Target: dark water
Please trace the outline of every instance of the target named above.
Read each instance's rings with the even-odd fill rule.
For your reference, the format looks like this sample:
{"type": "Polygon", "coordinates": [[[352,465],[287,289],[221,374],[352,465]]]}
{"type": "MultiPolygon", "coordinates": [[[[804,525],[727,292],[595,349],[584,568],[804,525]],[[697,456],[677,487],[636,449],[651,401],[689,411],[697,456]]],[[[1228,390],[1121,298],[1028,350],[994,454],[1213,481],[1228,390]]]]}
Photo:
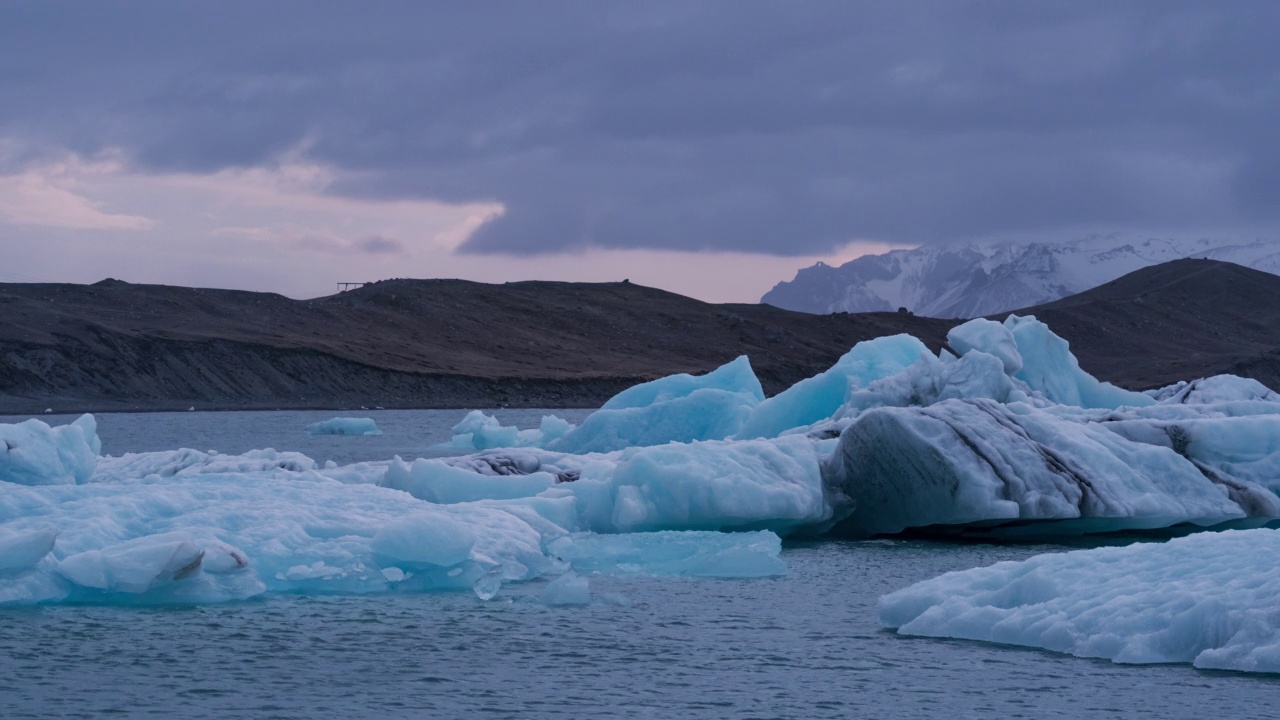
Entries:
{"type": "Polygon", "coordinates": [[[941,572],[1020,557],[1054,548],[944,545],[921,542],[873,541],[788,547],[789,576],[772,580],[593,579],[594,604],[578,608],[547,608],[534,601],[539,585],[511,588],[487,604],[468,594],[381,596],[280,597],[235,605],[159,610],[88,607],[56,607],[0,612],[0,705],[4,718],[98,717],[279,718],[521,717],[948,718],[1280,718],[1280,678],[1197,671],[1187,666],[1126,666],[1017,648],[899,637],[879,629],[873,609],[878,595],[941,572]]]}
{"type": "MultiPolygon", "coordinates": [[[[1019,648],[899,637],[878,627],[874,605],[879,595],[943,572],[1066,549],[1058,546],[961,545],[913,540],[792,544],[783,551],[790,572],[784,578],[745,581],[633,578],[592,578],[593,604],[584,607],[548,608],[536,601],[542,583],[506,587],[498,598],[485,604],[470,594],[277,597],[231,605],[160,609],[57,607],[0,611],[0,718],[108,717],[261,718],[591,717],[706,718],[1280,718],[1280,677],[1198,671],[1188,666],[1127,666],[1019,648]]],[[[200,437],[221,438],[210,446],[230,453],[248,447],[228,428],[243,427],[271,442],[314,420],[315,413],[220,413],[189,416],[200,437]]],[[[102,417],[104,440],[117,443],[116,452],[151,447],[123,445],[130,416],[102,417]]],[[[322,438],[320,457],[371,459],[351,452],[353,438],[322,438]]],[[[402,435],[379,417],[389,447],[423,436],[424,429],[402,435]]],[[[458,413],[412,420],[421,428],[452,425],[458,413]]],[[[170,423],[165,449],[192,443],[172,441],[185,430],[170,423]]],[[[278,443],[276,449],[302,449],[305,445],[278,443]]]]}

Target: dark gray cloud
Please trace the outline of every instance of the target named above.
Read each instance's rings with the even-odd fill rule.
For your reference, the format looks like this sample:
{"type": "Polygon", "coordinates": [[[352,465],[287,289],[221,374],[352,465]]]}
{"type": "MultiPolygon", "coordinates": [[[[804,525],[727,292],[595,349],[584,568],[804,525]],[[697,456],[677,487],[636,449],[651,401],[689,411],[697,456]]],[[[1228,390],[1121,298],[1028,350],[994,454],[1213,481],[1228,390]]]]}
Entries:
{"type": "Polygon", "coordinates": [[[383,236],[375,235],[358,240],[354,243],[355,249],[362,253],[373,254],[399,254],[405,251],[404,244],[395,239],[383,236]]]}
{"type": "Polygon", "coordinates": [[[464,250],[527,253],[587,246],[751,250],[784,254],[819,253],[854,237],[924,242],[1087,229],[1202,228],[1271,229],[1279,219],[1280,157],[1273,131],[1280,123],[1280,4],[1272,2],[1191,3],[1151,0],[1127,3],[935,2],[378,3],[216,3],[203,8],[166,2],[60,7],[54,3],[0,2],[0,134],[40,148],[88,152],[119,146],[148,169],[204,171],[265,163],[305,141],[316,159],[364,174],[336,191],[352,195],[502,201],[509,211],[474,235],[464,250]]]}

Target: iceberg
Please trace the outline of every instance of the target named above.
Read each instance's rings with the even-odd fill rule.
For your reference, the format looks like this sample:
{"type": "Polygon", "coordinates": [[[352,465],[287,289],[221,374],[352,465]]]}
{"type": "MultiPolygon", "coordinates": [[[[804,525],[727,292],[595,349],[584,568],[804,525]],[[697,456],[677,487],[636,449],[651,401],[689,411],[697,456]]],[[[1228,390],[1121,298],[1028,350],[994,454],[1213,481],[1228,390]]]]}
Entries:
{"type": "Polygon", "coordinates": [[[503,426],[495,416],[487,415],[481,411],[473,410],[466,415],[463,420],[453,427],[453,439],[447,446],[460,449],[486,450],[496,448],[521,447],[540,447],[566,435],[575,427],[567,421],[554,415],[543,416],[539,428],[535,429],[521,430],[514,426],[503,426]]]}
{"type": "Polygon", "coordinates": [[[989,399],[999,403],[1029,402],[1033,399],[1024,385],[1006,375],[1002,361],[997,357],[981,351],[971,351],[959,358],[926,356],[896,375],[873,382],[865,388],[852,388],[844,404],[836,413],[837,419],[855,419],[869,409],[880,407],[930,406],[948,399],[989,399]]]}
{"type": "Polygon", "coordinates": [[[490,499],[571,498],[577,526],[599,533],[644,532],[662,530],[744,530],[765,529],[784,534],[820,529],[832,520],[832,509],[826,498],[820,464],[821,458],[815,445],[804,437],[792,436],[773,440],[751,441],[708,441],[633,448],[609,454],[572,455],[537,449],[496,450],[458,458],[393,461],[380,483],[434,503],[449,504],[490,499]]]}
{"type": "MultiPolygon", "coordinates": [[[[1014,536],[1096,533],[1169,528],[1260,525],[1280,514],[1280,406],[1263,386],[1236,378],[1200,380],[1160,395],[1133,393],[1098,381],[1080,369],[1066,342],[1033,317],[1011,317],[1004,323],[978,319],[953,328],[947,340],[953,350],[933,355],[915,338],[895,336],[858,344],[830,370],[758,404],[730,439],[649,444],[674,434],[663,430],[650,439],[630,426],[588,446],[625,449],[594,453],[562,447],[600,422],[593,419],[548,447],[490,451],[459,459],[393,463],[383,482],[427,500],[446,503],[493,498],[572,497],[578,525],[597,533],[767,529],[783,535],[833,533],[857,537],[913,531],[1014,536]]],[[[620,394],[596,415],[651,410],[736,385],[722,377],[748,378],[746,363],[737,361],[706,377],[679,376],[641,385],[620,394]]],[[[708,416],[685,406],[684,423],[708,416]]],[[[678,417],[669,407],[661,418],[678,417]]]]}
{"type": "MultiPolygon", "coordinates": [[[[558,577],[573,568],[567,556],[585,564],[592,549],[617,557],[620,545],[596,546],[583,519],[601,517],[604,529],[613,531],[609,482],[621,456],[567,456],[546,452],[524,459],[482,454],[440,461],[365,463],[345,467],[321,466],[303,455],[264,450],[229,456],[187,449],[101,458],[93,475],[80,484],[0,484],[0,605],[66,602],[126,604],[205,603],[240,600],[267,593],[350,593],[467,590],[491,599],[508,583],[558,577]],[[583,502],[567,491],[581,481],[583,502]],[[598,479],[582,481],[581,472],[598,479]]],[[[718,562],[726,576],[756,576],[732,566],[758,560],[779,571],[777,536],[764,550],[726,547],[718,532],[675,532],[660,544],[684,547],[690,558],[701,558],[703,570],[683,574],[715,575],[718,562]]],[[[701,514],[689,521],[733,526],[762,521],[748,510],[751,502],[727,492],[727,476],[693,507],[701,514]]],[[[636,479],[638,498],[650,493],[655,512],[678,500],[636,479]]],[[[816,456],[810,456],[807,481],[822,507],[816,456]]],[[[629,561],[645,566],[648,539],[636,537],[629,561]]],[[[650,567],[670,565],[671,557],[655,547],[650,567]]],[[[713,464],[732,444],[707,449],[705,461],[713,464]]],[[[97,437],[83,438],[84,422],[69,434],[97,447],[97,437]]],[[[778,463],[786,456],[764,453],[765,459],[778,463]]],[[[752,546],[762,544],[758,533],[748,533],[752,546]]]]}
{"type": "Polygon", "coordinates": [[[1033,520],[1041,532],[1097,532],[1160,528],[1186,523],[1208,526],[1245,518],[1280,517],[1280,498],[1258,483],[1208,472],[1167,446],[1129,440],[1101,424],[1072,422],[1022,403],[1006,405],[983,399],[946,401],[922,408],[882,408],[866,412],[842,433],[837,449],[826,465],[827,482],[843,495],[851,510],[837,530],[857,537],[929,528],[937,531],[968,526],[1024,525],[1033,520]]]}
{"type": "Polygon", "coordinates": [[[93,416],[85,414],[71,424],[54,428],[39,420],[33,419],[17,424],[0,424],[0,481],[22,485],[44,485],[77,484],[86,482],[94,471],[101,445],[96,433],[96,422],[93,416]]]}
{"type": "Polygon", "coordinates": [[[145,536],[99,549],[88,550],[63,558],[56,567],[60,574],[81,588],[140,594],[167,580],[177,580],[199,572],[205,550],[186,532],[172,532],[158,535],[145,536]]]}
{"type": "Polygon", "coordinates": [[[1174,404],[1205,405],[1253,401],[1280,402],[1280,395],[1253,379],[1227,375],[1218,375],[1190,381],[1183,381],[1168,387],[1146,392],[1149,396],[1161,403],[1174,404]]]}
{"type": "Polygon", "coordinates": [[[26,529],[0,527],[0,574],[30,569],[35,566],[52,551],[58,532],[57,527],[48,525],[38,526],[26,529]]]}
{"type": "Polygon", "coordinates": [[[632,447],[728,438],[738,431],[749,414],[764,398],[763,390],[745,355],[704,375],[677,374],[633,386],[613,397],[577,427],[555,416],[544,416],[539,429],[521,430],[512,426],[504,426],[494,417],[473,409],[453,430],[452,447],[479,450],[516,447],[540,447],[573,454],[605,453],[632,447]]]}
{"type": "Polygon", "coordinates": [[[620,392],[602,406],[601,410],[617,410],[649,407],[657,404],[685,398],[704,390],[718,390],[743,396],[756,404],[764,400],[763,390],[751,367],[748,356],[741,356],[708,373],[698,376],[680,373],[637,385],[620,392]]]}
{"type": "Polygon", "coordinates": [[[953,328],[948,332],[947,343],[960,357],[975,351],[992,355],[1000,360],[1004,372],[1011,375],[1023,370],[1024,362],[1015,337],[1008,325],[982,318],[976,318],[953,328]]]}
{"type": "Polygon", "coordinates": [[[801,381],[779,394],[760,403],[750,414],[736,436],[741,439],[766,438],[776,437],[789,430],[804,427],[832,418],[843,405],[850,390],[865,387],[876,381],[899,374],[931,353],[923,343],[912,336],[902,334],[861,342],[838,360],[832,368],[818,375],[801,381]]]}
{"type": "Polygon", "coordinates": [[[881,597],[878,608],[881,623],[903,635],[956,638],[1041,648],[1082,657],[1103,658],[1118,663],[1190,663],[1200,668],[1280,674],[1280,611],[1274,602],[1280,595],[1280,568],[1274,560],[1280,552],[1280,530],[1257,529],[1197,534],[1164,543],[1093,549],[1046,555],[943,575],[881,597]]]}
{"type": "Polygon", "coordinates": [[[1024,366],[1012,375],[1054,403],[1087,408],[1116,408],[1126,406],[1141,406],[1153,404],[1155,400],[1145,394],[1126,390],[1096,379],[1081,369],[1077,360],[1070,351],[1068,342],[1051,331],[1046,324],[1031,316],[1021,317],[1011,314],[1003,323],[1014,339],[1024,366]]]}
{"type": "Polygon", "coordinates": [[[306,433],[314,435],[344,435],[369,436],[382,434],[373,419],[369,418],[336,417],[329,420],[313,423],[306,427],[306,433]]]}
{"type": "Polygon", "coordinates": [[[256,473],[280,470],[303,472],[317,469],[317,463],[305,455],[295,452],[278,452],[271,448],[250,451],[239,456],[184,448],[179,450],[142,453],[129,453],[119,456],[99,456],[94,472],[88,482],[120,481],[135,478],[164,478],[203,474],[256,473]]]}

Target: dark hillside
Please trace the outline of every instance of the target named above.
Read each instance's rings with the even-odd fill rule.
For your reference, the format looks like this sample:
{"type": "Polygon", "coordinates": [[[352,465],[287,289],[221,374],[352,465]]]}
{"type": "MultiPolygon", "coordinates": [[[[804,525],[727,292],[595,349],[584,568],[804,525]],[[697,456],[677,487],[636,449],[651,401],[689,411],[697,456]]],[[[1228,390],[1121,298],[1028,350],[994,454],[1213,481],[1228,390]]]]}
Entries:
{"type": "Polygon", "coordinates": [[[526,406],[593,406],[633,383],[676,372],[703,372],[747,353],[770,394],[825,368],[859,340],[907,330],[939,348],[949,322],[889,314],[815,316],[758,305],[715,305],[632,283],[591,284],[528,282],[494,285],[454,280],[388,280],[328,297],[299,302],[276,294],[132,284],[109,280],[92,285],[46,284],[0,284],[0,408],[32,413],[44,408],[327,407],[378,405],[387,407],[526,406]]]}
{"type": "MultiPolygon", "coordinates": [[[[677,372],[704,372],[746,353],[770,395],[826,368],[857,341],[900,332],[915,334],[936,350],[954,322],[893,313],[810,315],[763,305],[716,305],[630,283],[597,284],[526,282],[495,285],[455,280],[388,280],[328,297],[301,301],[266,293],[131,284],[109,280],[92,285],[0,284],[0,411],[27,413],[42,410],[309,407],[407,407],[594,406],[631,384],[677,372]]],[[[1280,388],[1280,277],[1217,261],[1181,260],[1139,271],[1084,293],[1017,312],[1036,315],[1069,341],[1086,371],[1129,388],[1147,388],[1216,373],[1239,373],[1280,388]]]]}
{"type": "Polygon", "coordinates": [[[1210,260],[1182,259],[1139,270],[1086,292],[1015,313],[1035,315],[1068,340],[1084,368],[1095,375],[1127,387],[1141,389],[1163,386],[1180,380],[1225,373],[1252,377],[1273,388],[1280,387],[1280,277],[1231,263],[1210,260]]]}

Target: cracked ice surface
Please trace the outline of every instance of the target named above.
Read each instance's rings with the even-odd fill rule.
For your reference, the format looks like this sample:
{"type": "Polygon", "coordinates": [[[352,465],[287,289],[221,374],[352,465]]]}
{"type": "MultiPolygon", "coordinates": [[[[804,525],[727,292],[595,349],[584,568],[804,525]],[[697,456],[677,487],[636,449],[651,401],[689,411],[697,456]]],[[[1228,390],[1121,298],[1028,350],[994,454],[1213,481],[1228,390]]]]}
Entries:
{"type": "Polygon", "coordinates": [[[958,638],[1042,648],[1083,657],[1105,658],[1118,663],[1193,663],[1196,667],[1254,672],[1280,673],[1280,610],[1274,602],[1280,595],[1280,567],[1274,562],[1280,551],[1280,531],[1262,529],[1198,534],[1160,544],[1145,544],[1053,554],[943,575],[881,597],[878,611],[883,624],[905,635],[958,638]]]}

